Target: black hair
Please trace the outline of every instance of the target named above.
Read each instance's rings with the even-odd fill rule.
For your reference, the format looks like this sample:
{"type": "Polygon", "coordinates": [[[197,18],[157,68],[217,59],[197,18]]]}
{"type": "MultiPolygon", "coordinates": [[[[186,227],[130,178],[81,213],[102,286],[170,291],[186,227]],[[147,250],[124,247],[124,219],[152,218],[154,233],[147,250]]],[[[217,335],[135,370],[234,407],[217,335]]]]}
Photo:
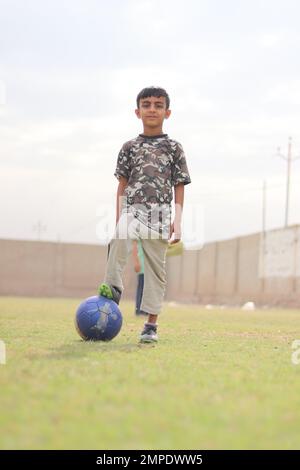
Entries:
{"type": "Polygon", "coordinates": [[[139,108],[139,103],[141,99],[152,97],[165,97],[166,101],[166,109],[169,109],[170,103],[170,99],[168,94],[165,89],[158,87],[151,86],[153,87],[148,87],[141,90],[138,95],[136,100],[137,104],[137,108],[139,108]]]}

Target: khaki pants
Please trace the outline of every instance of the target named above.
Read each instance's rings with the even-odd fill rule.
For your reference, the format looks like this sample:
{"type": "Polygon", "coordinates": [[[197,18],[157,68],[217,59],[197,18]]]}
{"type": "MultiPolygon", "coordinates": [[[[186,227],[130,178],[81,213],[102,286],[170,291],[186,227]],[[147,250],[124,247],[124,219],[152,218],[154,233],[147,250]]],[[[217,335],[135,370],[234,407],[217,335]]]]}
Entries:
{"type": "Polygon", "coordinates": [[[166,252],[168,245],[168,240],[159,238],[159,234],[146,226],[131,214],[124,212],[120,218],[114,236],[109,245],[109,253],[104,282],[118,288],[123,292],[122,274],[132,247],[132,240],[141,240],[142,246],[144,253],[144,287],[141,305],[141,310],[150,314],[154,314],[158,315],[161,311],[164,295],[166,283],[166,252]]]}

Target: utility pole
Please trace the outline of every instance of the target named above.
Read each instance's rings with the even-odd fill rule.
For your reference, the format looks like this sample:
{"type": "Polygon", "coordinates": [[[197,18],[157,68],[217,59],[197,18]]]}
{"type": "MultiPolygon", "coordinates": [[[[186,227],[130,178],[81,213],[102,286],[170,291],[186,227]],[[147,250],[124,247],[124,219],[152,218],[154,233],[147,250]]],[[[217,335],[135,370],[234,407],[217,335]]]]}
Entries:
{"type": "Polygon", "coordinates": [[[38,220],[37,224],[34,225],[33,228],[34,231],[37,232],[37,238],[40,242],[41,238],[41,234],[46,231],[46,225],[45,225],[40,221],[42,220],[38,220]]]}
{"type": "Polygon", "coordinates": [[[292,161],[294,161],[300,158],[300,156],[293,158],[292,157],[292,139],[293,138],[289,137],[288,144],[288,152],[287,156],[281,154],[280,147],[277,148],[277,155],[287,161],[287,171],[286,190],[286,194],[285,215],[285,221],[284,228],[288,227],[289,212],[290,192],[290,185],[291,169],[291,165],[292,161]]]}

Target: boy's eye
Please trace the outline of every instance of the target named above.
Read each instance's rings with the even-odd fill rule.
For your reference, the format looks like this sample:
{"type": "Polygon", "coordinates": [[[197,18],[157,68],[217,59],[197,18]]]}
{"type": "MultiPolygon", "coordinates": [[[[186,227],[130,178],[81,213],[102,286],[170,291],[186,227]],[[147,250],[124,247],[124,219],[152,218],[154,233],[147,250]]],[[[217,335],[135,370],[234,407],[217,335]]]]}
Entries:
{"type": "MultiPolygon", "coordinates": [[[[144,108],[149,108],[151,105],[151,103],[147,102],[145,102],[140,105],[144,108]]],[[[155,103],[155,108],[162,109],[164,107],[162,103],[155,103]]]]}

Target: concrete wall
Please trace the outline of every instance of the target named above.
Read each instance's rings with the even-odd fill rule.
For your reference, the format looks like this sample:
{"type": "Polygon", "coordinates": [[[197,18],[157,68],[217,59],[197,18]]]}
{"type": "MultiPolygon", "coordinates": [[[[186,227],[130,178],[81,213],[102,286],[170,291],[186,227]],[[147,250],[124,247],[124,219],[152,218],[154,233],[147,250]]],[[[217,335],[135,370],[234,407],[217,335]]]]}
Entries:
{"type": "Polygon", "coordinates": [[[182,301],[197,301],[204,304],[209,303],[240,304],[250,300],[259,304],[295,306],[300,307],[300,226],[294,226],[287,229],[270,231],[264,236],[256,234],[208,244],[199,251],[185,251],[182,258],[173,258],[168,261],[168,283],[167,298],[182,301]],[[179,283],[179,278],[184,280],[179,283]]]}
{"type": "MultiPolygon", "coordinates": [[[[105,271],[107,252],[107,247],[92,245],[26,241],[0,240],[0,295],[68,296],[83,297],[95,294],[98,285],[103,279],[105,271]]],[[[126,295],[133,296],[135,289],[135,274],[129,263],[125,271],[124,283],[126,295]]]]}
{"type": "MultiPolygon", "coordinates": [[[[238,304],[251,300],[259,304],[300,306],[300,226],[294,226],[284,230],[276,230],[268,232],[263,236],[258,234],[207,244],[201,250],[187,251],[181,256],[167,258],[167,279],[166,300],[188,301],[192,302],[238,304]]],[[[92,245],[6,240],[0,240],[0,295],[68,296],[83,297],[94,294],[104,276],[107,254],[107,247],[92,245]]],[[[136,287],[136,276],[130,259],[124,272],[124,297],[134,298],[136,287]]]]}
{"type": "Polygon", "coordinates": [[[197,292],[198,296],[204,302],[208,301],[214,294],[216,287],[216,270],[217,248],[217,243],[212,243],[204,246],[202,250],[197,252],[198,264],[197,292]]]}
{"type": "Polygon", "coordinates": [[[260,233],[255,235],[239,238],[239,251],[238,264],[237,291],[241,296],[250,297],[256,296],[262,289],[263,285],[262,280],[259,276],[260,246],[260,233]]]}

